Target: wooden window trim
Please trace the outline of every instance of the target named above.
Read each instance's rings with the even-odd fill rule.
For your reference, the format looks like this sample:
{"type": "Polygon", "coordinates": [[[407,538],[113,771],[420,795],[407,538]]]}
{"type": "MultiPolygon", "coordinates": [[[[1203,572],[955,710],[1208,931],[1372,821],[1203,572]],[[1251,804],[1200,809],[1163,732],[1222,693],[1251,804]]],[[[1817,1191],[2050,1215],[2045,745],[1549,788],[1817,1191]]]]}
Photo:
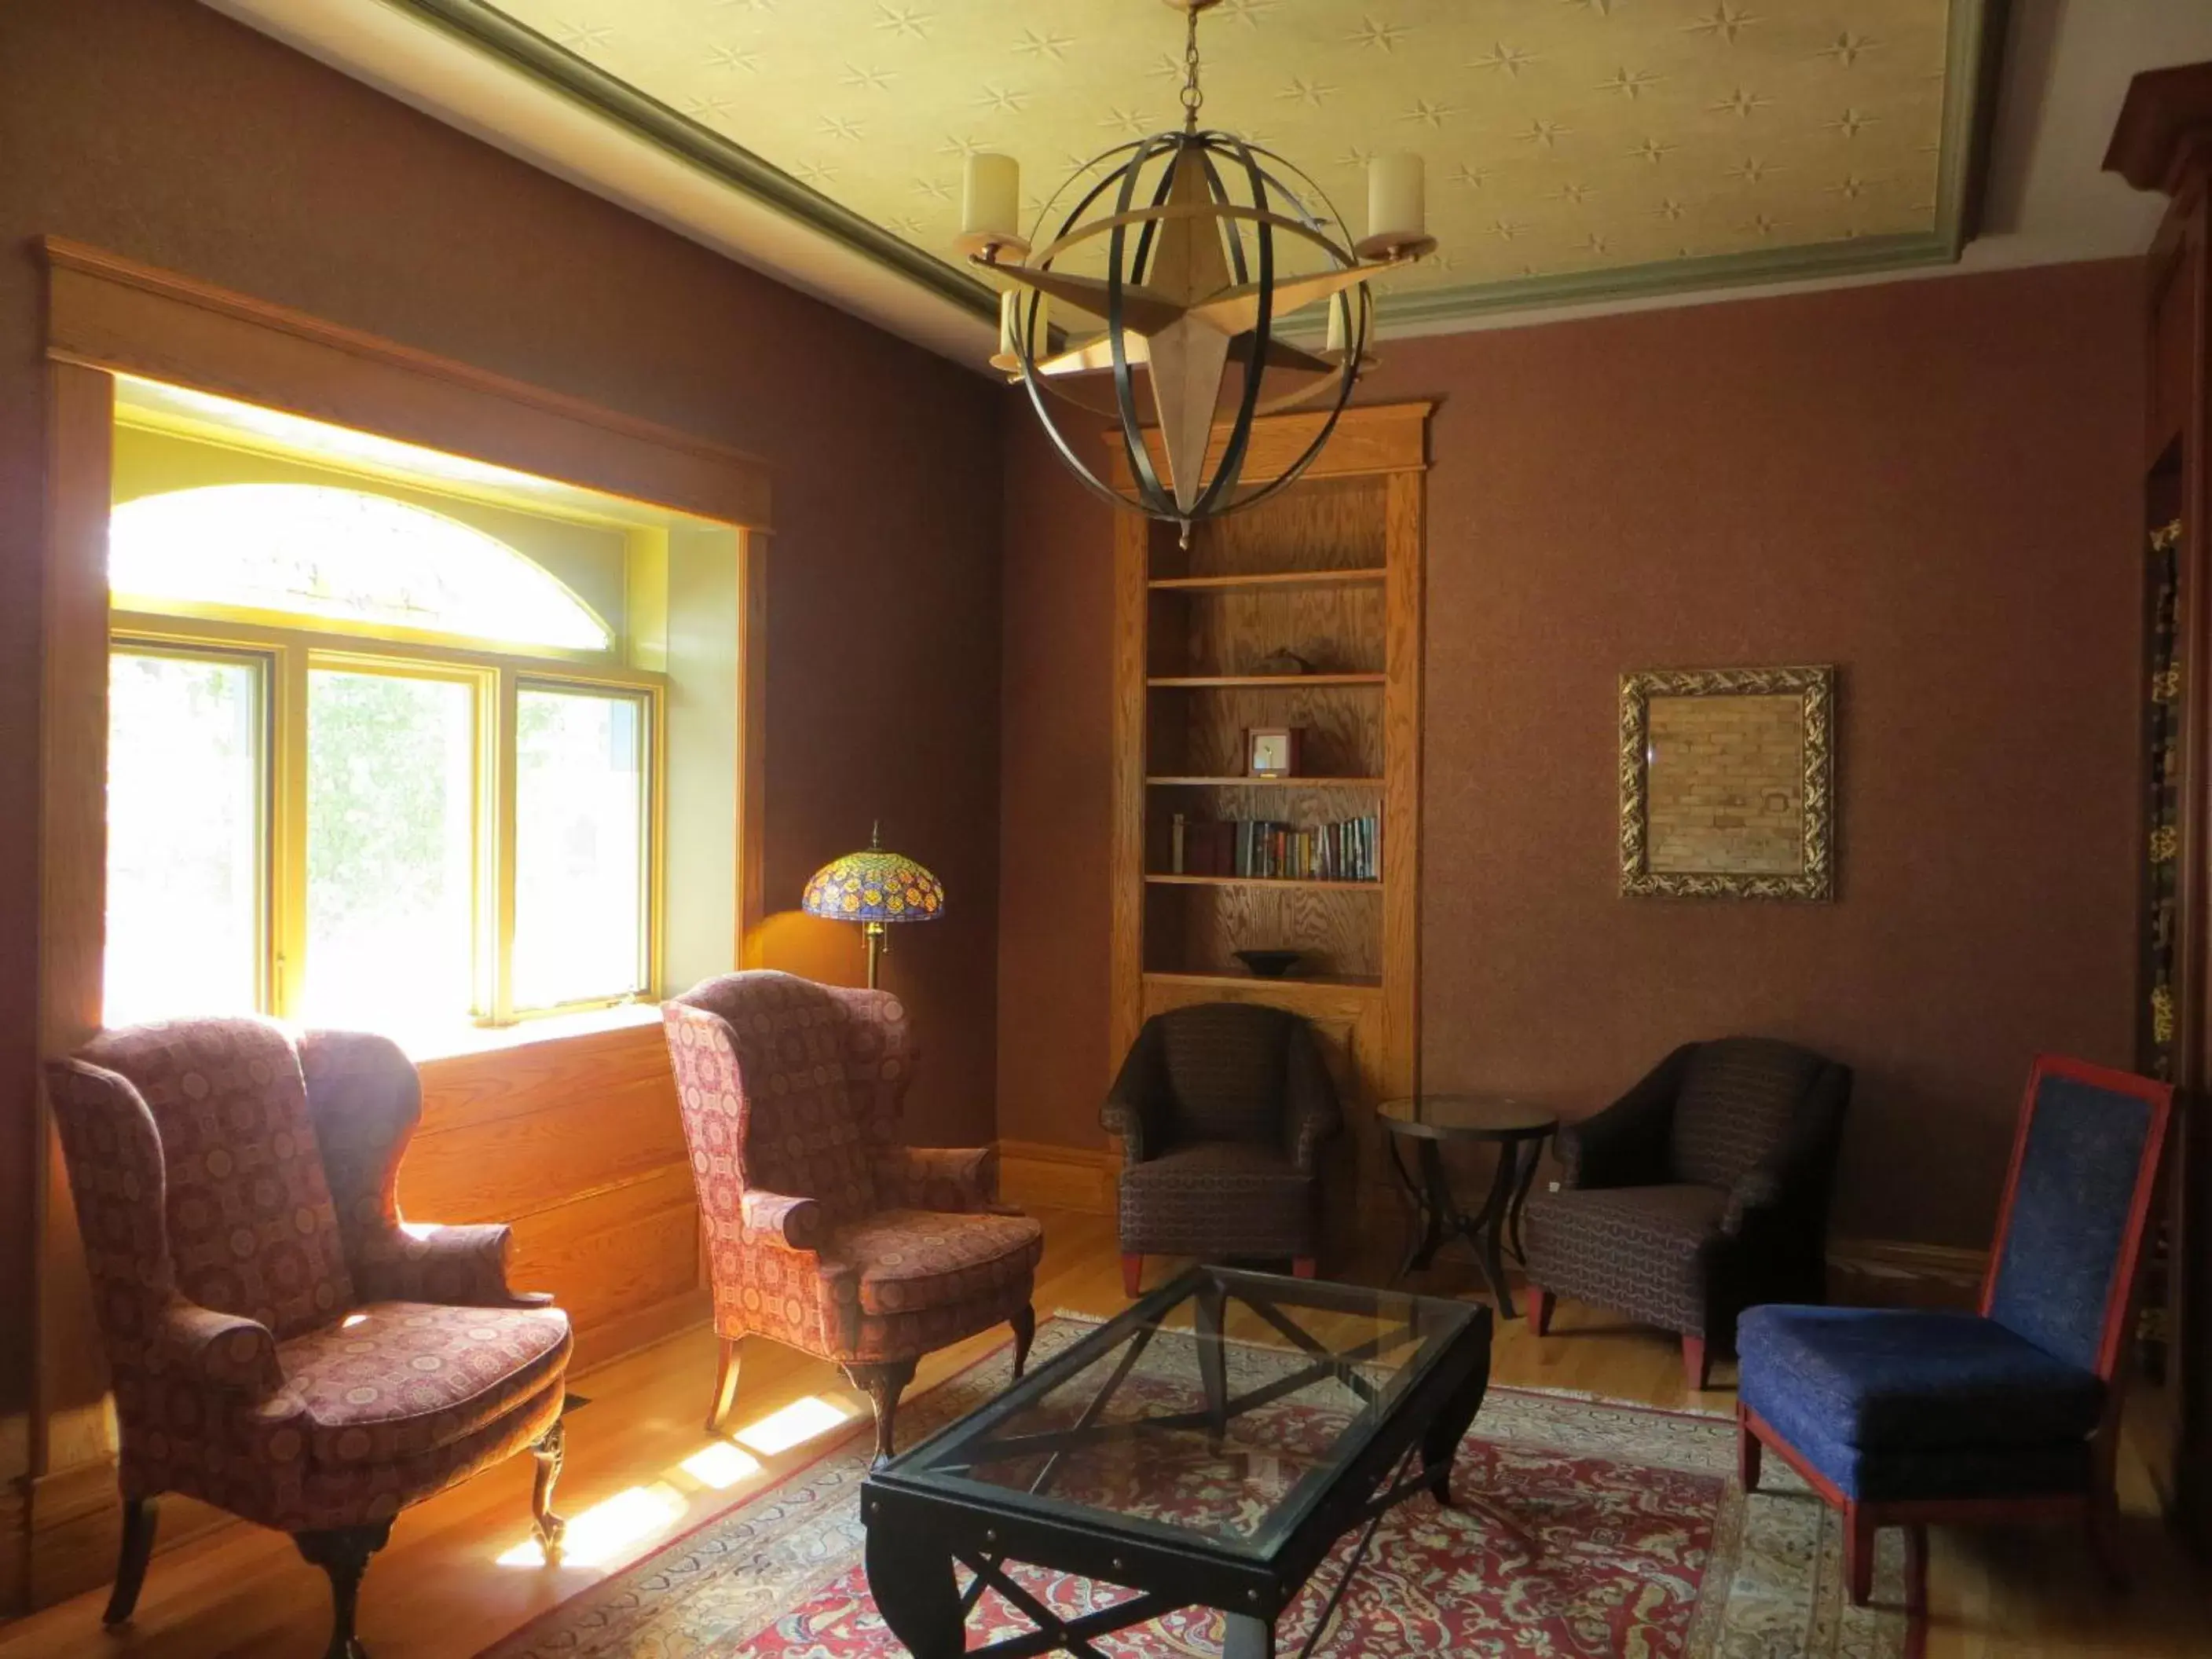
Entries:
{"type": "MultiPolygon", "coordinates": [[[[648,422],[56,237],[40,244],[46,268],[47,373],[42,549],[38,1046],[40,1057],[70,1053],[97,1030],[104,975],[106,733],[110,611],[105,564],[118,374],[161,380],[391,437],[717,522],[737,532],[739,638],[735,961],[755,965],[762,952],[766,565],[771,475],[757,458],[648,422]]],[[[67,1188],[41,1088],[33,1136],[36,1267],[29,1290],[33,1351],[27,1488],[17,1505],[0,1507],[0,1530],[27,1533],[20,1600],[41,1607],[103,1581],[112,1559],[112,1456],[98,1344],[67,1188]]],[[[0,1603],[19,1600],[12,1573],[0,1570],[0,1603]]]]}

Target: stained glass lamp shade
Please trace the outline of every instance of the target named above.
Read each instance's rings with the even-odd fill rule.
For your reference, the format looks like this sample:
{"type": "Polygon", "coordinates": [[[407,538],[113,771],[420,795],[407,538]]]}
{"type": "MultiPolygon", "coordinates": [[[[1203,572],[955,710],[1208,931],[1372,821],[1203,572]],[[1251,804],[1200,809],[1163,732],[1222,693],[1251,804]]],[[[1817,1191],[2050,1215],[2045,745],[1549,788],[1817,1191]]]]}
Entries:
{"type": "Polygon", "coordinates": [[[867,947],[867,984],[871,989],[878,986],[879,957],[887,947],[888,924],[934,921],[943,915],[945,894],[940,879],[917,861],[882,848],[878,824],[868,848],[844,855],[817,871],[806,884],[801,907],[808,914],[824,919],[860,923],[867,947]]]}

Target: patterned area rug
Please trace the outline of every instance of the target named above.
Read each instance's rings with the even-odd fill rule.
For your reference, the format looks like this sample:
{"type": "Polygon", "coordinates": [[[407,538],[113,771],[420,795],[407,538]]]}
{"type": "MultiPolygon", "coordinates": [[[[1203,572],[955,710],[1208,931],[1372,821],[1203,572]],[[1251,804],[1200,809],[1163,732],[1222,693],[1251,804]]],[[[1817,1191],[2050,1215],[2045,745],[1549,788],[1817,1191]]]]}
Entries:
{"type": "MultiPolygon", "coordinates": [[[[1448,1511],[1418,1496],[1389,1513],[1316,1658],[1383,1659],[1444,1653],[1552,1659],[1899,1659],[1918,1646],[1904,1611],[1903,1553],[1897,1533],[1886,1534],[1873,1607],[1852,1609],[1843,1592],[1840,1534],[1834,1516],[1770,1457],[1760,1492],[1747,1499],[1733,1480],[1734,1424],[1726,1415],[1666,1412],[1560,1394],[1492,1388],[1459,1453],[1452,1483],[1461,1504],[1448,1511]]],[[[858,1426],[811,1463],[544,1615],[479,1659],[897,1659],[905,1650],[876,1616],[860,1563],[864,1536],[857,1501],[872,1437],[858,1426]]],[[[1003,1349],[901,1407],[902,1443],[908,1443],[994,1396],[1009,1380],[1003,1349]]],[[[1221,1653],[1221,1616],[1196,1607],[1097,1641],[1115,1659],[1221,1653]]],[[[1121,1599],[1125,1590],[1027,1568],[1016,1577],[1064,1618],[1121,1599]]],[[[1348,1537],[1279,1625],[1279,1652],[1296,1654],[1354,1540],[1348,1537]]],[[[969,1621],[969,1646],[1031,1627],[994,1593],[982,1598],[969,1621]]],[[[1269,1433],[1326,1436],[1334,1407],[1300,1397],[1269,1433]]],[[[1093,1322],[1061,1314],[1038,1331],[1040,1358],[1081,1336],[1093,1322]]],[[[1243,1348],[1235,1363],[1249,1378],[1290,1363],[1275,1349],[1243,1348]]]]}

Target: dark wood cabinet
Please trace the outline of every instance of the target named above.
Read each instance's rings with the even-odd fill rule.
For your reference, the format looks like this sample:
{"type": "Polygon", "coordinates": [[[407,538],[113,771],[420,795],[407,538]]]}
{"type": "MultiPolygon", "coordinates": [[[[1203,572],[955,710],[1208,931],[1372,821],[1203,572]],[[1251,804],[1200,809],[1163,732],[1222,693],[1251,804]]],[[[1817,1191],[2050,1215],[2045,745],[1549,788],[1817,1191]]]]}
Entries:
{"type": "Polygon", "coordinates": [[[2145,815],[2139,1066],[2176,1084],[2179,1107],[2145,1293],[2141,1372],[2130,1421],[2171,1512],[2202,1552],[2212,1552],[2212,62],[2148,72],[2133,81],[2104,163],[2134,185],[2172,198],[2147,263],[2147,417],[2142,449],[2144,526],[2137,556],[2145,591],[2145,815]]]}

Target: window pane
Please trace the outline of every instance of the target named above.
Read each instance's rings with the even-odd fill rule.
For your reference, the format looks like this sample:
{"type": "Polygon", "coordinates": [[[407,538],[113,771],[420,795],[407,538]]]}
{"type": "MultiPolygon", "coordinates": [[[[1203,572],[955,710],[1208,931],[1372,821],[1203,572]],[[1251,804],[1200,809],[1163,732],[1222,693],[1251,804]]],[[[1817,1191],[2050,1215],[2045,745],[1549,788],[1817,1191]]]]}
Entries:
{"type": "Polygon", "coordinates": [[[255,661],[119,650],[111,654],[106,928],[104,1019],[112,1025],[188,1014],[252,1013],[258,1007],[263,954],[262,803],[264,799],[262,669],[255,661]]]}
{"type": "Polygon", "coordinates": [[[157,609],[167,600],[279,611],[344,623],[393,624],[507,643],[604,650],[612,643],[609,629],[559,581],[538,564],[489,535],[445,515],[389,497],[327,486],[263,483],[210,486],[143,497],[117,507],[111,518],[110,588],[130,603],[157,609]]]}
{"type": "Polygon", "coordinates": [[[532,1008],[624,995],[645,988],[643,971],[647,726],[644,699],[636,696],[523,688],[518,694],[515,927],[513,955],[514,994],[518,1007],[532,1008]]]}
{"type": "Polygon", "coordinates": [[[377,673],[313,669],[308,675],[307,945],[301,1016],[313,1022],[392,1032],[451,1025],[470,1016],[474,1000],[474,910],[475,692],[467,684],[377,673]]]}

